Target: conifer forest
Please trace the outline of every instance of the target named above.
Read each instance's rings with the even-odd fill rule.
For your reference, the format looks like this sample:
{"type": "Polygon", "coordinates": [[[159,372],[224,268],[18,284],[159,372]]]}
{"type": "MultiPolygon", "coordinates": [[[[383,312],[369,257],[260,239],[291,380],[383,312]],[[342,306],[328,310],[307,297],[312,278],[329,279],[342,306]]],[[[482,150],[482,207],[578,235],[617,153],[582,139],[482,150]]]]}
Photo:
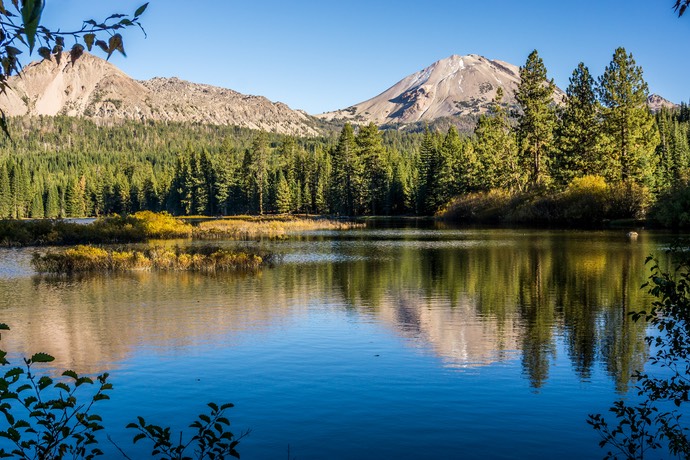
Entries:
{"type": "Polygon", "coordinates": [[[11,137],[0,140],[0,218],[49,218],[95,216],[130,213],[142,210],[166,211],[179,216],[284,213],[326,214],[348,216],[381,215],[433,215],[445,209],[454,197],[491,193],[492,189],[533,200],[584,187],[586,194],[606,186],[620,194],[625,205],[614,217],[639,219],[650,208],[665,225],[687,225],[672,209],[660,209],[655,203],[682,207],[690,172],[690,107],[686,104],[652,113],[646,105],[648,91],[641,69],[630,54],[619,47],[602,75],[595,78],[582,62],[574,70],[562,101],[555,100],[554,86],[537,51],[532,52],[521,70],[516,107],[504,104],[500,90],[488,114],[477,116],[474,130],[460,133],[454,126],[442,131],[431,125],[416,131],[381,130],[375,125],[333,125],[322,137],[300,138],[234,127],[179,123],[129,121],[97,124],[87,119],[62,116],[9,119],[11,137]]]}

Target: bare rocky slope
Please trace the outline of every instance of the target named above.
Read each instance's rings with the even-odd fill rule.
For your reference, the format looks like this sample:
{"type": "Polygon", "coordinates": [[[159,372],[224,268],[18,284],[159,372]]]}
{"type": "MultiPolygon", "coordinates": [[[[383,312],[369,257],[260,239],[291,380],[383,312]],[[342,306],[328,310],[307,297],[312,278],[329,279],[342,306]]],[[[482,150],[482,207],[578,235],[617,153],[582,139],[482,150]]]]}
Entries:
{"type": "MultiPolygon", "coordinates": [[[[344,109],[317,116],[327,120],[349,120],[359,122],[373,122],[380,125],[391,124],[408,124],[435,120],[442,117],[479,115],[486,112],[494,98],[499,87],[503,88],[504,94],[503,103],[509,106],[515,106],[515,92],[520,81],[519,67],[503,61],[491,60],[479,55],[472,54],[465,56],[454,55],[434,63],[428,67],[403,79],[376,97],[344,109]]],[[[553,98],[560,103],[564,93],[556,87],[553,98]]]]}
{"type": "MultiPolygon", "coordinates": [[[[376,97],[341,110],[322,114],[316,117],[331,121],[349,121],[357,123],[373,122],[379,125],[395,125],[400,126],[432,122],[449,117],[460,119],[483,114],[487,112],[500,86],[504,90],[503,104],[510,108],[516,107],[515,93],[520,82],[519,67],[509,63],[497,60],[491,60],[475,54],[464,56],[454,55],[436,62],[426,68],[403,79],[376,97]]],[[[648,105],[652,111],[658,111],[663,107],[670,108],[678,106],[655,93],[648,97],[648,105]]],[[[566,93],[556,86],[553,97],[555,102],[561,104],[566,93]]]]}
{"type": "Polygon", "coordinates": [[[286,104],[270,102],[266,97],[245,95],[232,90],[184,81],[177,78],[155,78],[145,81],[134,80],[109,62],[87,53],[73,63],[65,54],[59,65],[55,60],[37,62],[27,65],[20,76],[11,78],[10,89],[6,95],[0,95],[0,107],[9,115],[55,115],[82,116],[100,120],[126,119],[195,122],[222,125],[234,125],[280,133],[300,135],[314,135],[318,133],[315,120],[304,112],[290,109],[286,104]]]}
{"type": "Polygon", "coordinates": [[[656,112],[664,108],[674,108],[680,106],[668,100],[657,94],[650,94],[647,99],[647,104],[652,112],[656,112]]]}
{"type": "MultiPolygon", "coordinates": [[[[453,55],[403,79],[376,97],[344,109],[312,117],[304,112],[290,109],[286,104],[270,102],[266,97],[245,95],[229,89],[184,81],[177,78],[155,78],[144,81],[134,80],[112,64],[98,57],[86,53],[73,64],[66,53],[59,65],[55,60],[36,62],[25,67],[20,77],[13,77],[10,82],[11,88],[6,95],[0,95],[0,107],[9,115],[57,115],[82,116],[104,121],[124,119],[137,120],[155,120],[239,126],[292,135],[317,135],[322,127],[336,127],[344,121],[359,123],[373,122],[380,126],[405,127],[413,129],[425,123],[454,124],[469,132],[473,129],[477,116],[486,113],[500,86],[504,92],[503,103],[510,108],[516,107],[515,92],[520,81],[519,66],[473,54],[465,56],[453,55]]],[[[675,105],[658,95],[651,95],[647,103],[654,110],[675,105]]],[[[557,87],[554,92],[554,102],[561,103],[565,94],[557,87]]]]}

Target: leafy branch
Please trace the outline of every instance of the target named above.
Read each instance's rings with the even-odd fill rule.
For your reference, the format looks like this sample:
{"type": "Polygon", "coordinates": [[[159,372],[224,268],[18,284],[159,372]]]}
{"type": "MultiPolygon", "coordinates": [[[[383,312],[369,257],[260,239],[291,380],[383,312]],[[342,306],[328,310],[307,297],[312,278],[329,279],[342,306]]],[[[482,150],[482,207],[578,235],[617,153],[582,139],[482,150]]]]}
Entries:
{"type": "Polygon", "coordinates": [[[207,414],[199,414],[198,419],[191,424],[190,428],[196,429],[196,433],[186,442],[183,441],[183,433],[179,432],[179,441],[173,442],[171,438],[171,428],[146,423],[144,417],[138,417],[138,422],[127,424],[127,428],[136,429],[139,433],[134,436],[133,440],[134,444],[143,439],[147,439],[154,444],[150,455],[154,458],[159,458],[179,460],[190,460],[194,458],[184,454],[190,447],[194,445],[195,458],[200,460],[205,459],[223,459],[229,456],[239,458],[239,454],[235,449],[241,439],[248,435],[251,431],[246,431],[236,437],[233,433],[227,430],[230,425],[230,421],[223,413],[234,405],[229,403],[219,406],[214,403],[207,403],[208,407],[212,410],[207,414]]]}
{"type": "MultiPolygon", "coordinates": [[[[67,52],[72,63],[81,57],[85,50],[91,51],[95,47],[103,51],[109,58],[116,51],[126,56],[123,37],[119,31],[129,27],[137,26],[145,33],[139,18],[148,7],[148,2],[138,7],[132,15],[118,13],[111,15],[101,22],[91,19],[84,21],[80,29],[71,31],[52,30],[40,24],[46,0],[11,0],[11,6],[6,6],[5,0],[0,0],[0,94],[5,93],[10,86],[9,77],[21,72],[21,64],[18,57],[27,49],[30,55],[38,44],[37,52],[43,59],[52,60],[53,55],[59,66],[66,48],[65,39],[69,36],[74,42],[67,52]]],[[[5,113],[0,109],[0,128],[9,137],[5,113]]]]}

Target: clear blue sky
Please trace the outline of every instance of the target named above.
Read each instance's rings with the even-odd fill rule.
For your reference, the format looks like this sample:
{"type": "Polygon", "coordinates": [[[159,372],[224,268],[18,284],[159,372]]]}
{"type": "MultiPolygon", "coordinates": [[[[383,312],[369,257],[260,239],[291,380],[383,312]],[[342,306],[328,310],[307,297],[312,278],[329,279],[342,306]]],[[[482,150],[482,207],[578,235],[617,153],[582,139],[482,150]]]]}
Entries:
{"type": "MultiPolygon", "coordinates": [[[[230,88],[243,93],[261,95],[313,114],[343,108],[374,96],[407,75],[449,55],[473,53],[522,65],[530,51],[537,48],[556,84],[565,89],[571,72],[581,60],[598,76],[609,62],[615,48],[623,45],[643,68],[650,90],[675,102],[690,101],[690,16],[678,19],[672,10],[673,0],[581,0],[577,1],[497,0],[414,1],[351,0],[343,3],[326,0],[293,1],[181,0],[153,0],[142,18],[148,37],[133,28],[125,32],[126,58],[115,56],[110,60],[136,79],[176,76],[186,80],[230,88]]],[[[47,26],[79,27],[82,19],[101,19],[113,12],[133,12],[144,0],[47,0],[43,23],[47,26]]]]}

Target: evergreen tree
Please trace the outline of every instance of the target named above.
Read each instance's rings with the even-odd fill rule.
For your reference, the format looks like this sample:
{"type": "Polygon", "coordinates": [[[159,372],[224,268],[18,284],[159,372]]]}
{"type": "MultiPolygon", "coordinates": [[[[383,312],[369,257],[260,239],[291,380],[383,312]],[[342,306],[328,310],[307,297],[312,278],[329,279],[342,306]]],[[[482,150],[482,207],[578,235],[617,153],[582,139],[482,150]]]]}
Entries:
{"type": "Polygon", "coordinates": [[[47,187],[46,193],[45,208],[45,217],[53,219],[60,217],[61,213],[60,199],[60,195],[56,183],[50,183],[47,187]]]}
{"type": "Polygon", "coordinates": [[[503,89],[499,88],[488,114],[480,116],[474,134],[474,151],[481,168],[476,176],[470,172],[465,176],[468,190],[488,190],[494,188],[501,188],[513,190],[521,190],[526,182],[526,175],[519,165],[517,145],[507,117],[506,110],[502,107],[501,102],[503,95],[503,89]]]}
{"type": "Polygon", "coordinates": [[[380,133],[377,126],[372,122],[366,126],[361,128],[356,137],[356,142],[358,149],[358,155],[363,166],[362,183],[363,181],[362,205],[364,212],[375,215],[384,212],[386,198],[390,177],[390,170],[384,158],[385,151],[383,147],[380,133]]]}
{"type": "Polygon", "coordinates": [[[656,166],[653,152],[659,141],[658,133],[652,116],[647,106],[648,87],[643,78],[642,68],[636,65],[632,55],[626,53],[625,49],[621,47],[614,52],[613,59],[598,81],[598,92],[603,108],[603,125],[606,160],[612,165],[610,179],[638,183],[650,183],[656,166]]]}
{"type": "Polygon", "coordinates": [[[553,174],[561,186],[569,184],[574,178],[589,175],[600,175],[604,173],[601,162],[600,139],[599,107],[594,86],[594,80],[588,69],[582,62],[573,72],[566,93],[565,105],[557,132],[557,138],[558,154],[555,160],[553,174]]]}
{"type": "Polygon", "coordinates": [[[673,166],[671,184],[676,185],[682,182],[686,182],[690,177],[690,145],[688,124],[682,124],[674,120],[672,136],[672,144],[673,166]]]}
{"type": "Polygon", "coordinates": [[[29,194],[30,188],[29,177],[22,162],[13,162],[10,172],[11,206],[11,217],[19,219],[26,217],[27,213],[28,204],[30,200],[29,194]]]}
{"type": "Polygon", "coordinates": [[[456,173],[460,161],[465,160],[465,147],[455,126],[451,125],[448,130],[441,146],[438,169],[438,181],[432,194],[436,197],[433,207],[438,208],[447,203],[452,197],[460,192],[459,178],[456,173]]]}
{"type": "Polygon", "coordinates": [[[438,185],[443,162],[442,157],[441,146],[443,141],[439,133],[430,131],[427,126],[425,129],[424,137],[420,148],[419,163],[418,187],[417,198],[418,202],[417,207],[418,212],[422,214],[432,214],[436,211],[439,199],[437,195],[439,189],[438,185]]]}
{"type": "Polygon", "coordinates": [[[350,124],[346,123],[341,132],[336,146],[332,153],[332,164],[330,197],[333,211],[341,215],[353,216],[358,213],[362,186],[362,172],[363,167],[357,152],[354,131],[350,124]]]}
{"type": "Polygon", "coordinates": [[[279,169],[277,179],[275,203],[277,212],[282,214],[290,212],[291,208],[291,196],[290,189],[283,173],[279,169]]]}
{"type": "Polygon", "coordinates": [[[410,212],[411,197],[410,182],[408,175],[409,174],[403,162],[399,162],[393,165],[391,184],[389,191],[389,196],[390,210],[391,214],[398,215],[410,212]]]}
{"type": "Polygon", "coordinates": [[[4,219],[11,216],[12,208],[12,202],[10,180],[8,171],[6,163],[5,164],[0,165],[0,218],[4,219]]]}
{"type": "Polygon", "coordinates": [[[143,200],[143,206],[146,210],[150,210],[156,212],[160,211],[161,207],[161,201],[159,193],[159,188],[156,180],[152,172],[151,172],[148,177],[144,180],[142,188],[143,200]]]}
{"type": "Polygon", "coordinates": [[[83,217],[85,213],[84,198],[84,194],[80,185],[80,181],[76,178],[72,178],[67,183],[65,188],[64,203],[65,217],[83,217]]]}
{"type": "Polygon", "coordinates": [[[264,212],[264,196],[268,187],[269,165],[269,146],[267,133],[261,132],[254,140],[251,151],[251,162],[249,166],[252,177],[252,186],[253,204],[252,209],[256,211],[261,216],[264,212]]]}
{"type": "Polygon", "coordinates": [[[520,68],[520,81],[516,94],[517,101],[521,109],[521,113],[518,119],[518,143],[522,168],[529,172],[528,182],[531,187],[538,187],[549,184],[549,162],[553,147],[553,133],[556,122],[556,116],[552,98],[554,90],[554,82],[547,79],[547,72],[542,60],[535,49],[528,57],[524,66],[520,68]]]}
{"type": "Polygon", "coordinates": [[[32,195],[31,205],[29,214],[31,218],[45,218],[44,199],[42,187],[40,189],[38,188],[35,189],[32,195]]]}

